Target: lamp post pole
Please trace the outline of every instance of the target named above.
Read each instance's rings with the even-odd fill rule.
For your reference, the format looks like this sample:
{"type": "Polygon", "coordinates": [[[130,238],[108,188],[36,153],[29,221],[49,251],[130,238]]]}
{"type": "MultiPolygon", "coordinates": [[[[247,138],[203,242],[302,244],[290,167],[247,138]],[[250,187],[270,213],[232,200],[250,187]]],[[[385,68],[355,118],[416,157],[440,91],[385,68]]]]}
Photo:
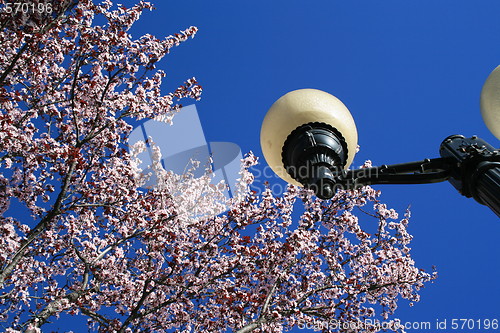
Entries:
{"type": "Polygon", "coordinates": [[[489,207],[500,217],[500,151],[496,149],[483,140],[474,136],[470,138],[466,138],[460,135],[453,135],[444,140],[440,148],[440,153],[443,158],[450,158],[453,162],[450,168],[450,176],[448,180],[460,193],[467,197],[472,197],[480,203],[489,207]]]}

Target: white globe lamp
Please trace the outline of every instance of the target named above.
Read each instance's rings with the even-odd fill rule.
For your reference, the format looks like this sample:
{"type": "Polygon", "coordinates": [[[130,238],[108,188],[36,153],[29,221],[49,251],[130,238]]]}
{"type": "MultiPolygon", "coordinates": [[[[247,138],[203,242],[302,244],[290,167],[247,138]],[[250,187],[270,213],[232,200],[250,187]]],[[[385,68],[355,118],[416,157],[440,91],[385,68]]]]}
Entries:
{"type": "Polygon", "coordinates": [[[287,93],[276,101],[268,111],[263,122],[260,136],[262,151],[267,162],[273,171],[280,177],[289,183],[313,189],[318,197],[325,199],[331,198],[335,191],[335,179],[352,163],[357,145],[357,131],[353,118],[345,105],[336,97],[323,91],[312,89],[301,89],[287,93]]]}
{"type": "Polygon", "coordinates": [[[485,82],[481,92],[480,101],[480,108],[483,119],[486,125],[490,131],[496,138],[500,139],[500,65],[492,71],[485,82]]]}

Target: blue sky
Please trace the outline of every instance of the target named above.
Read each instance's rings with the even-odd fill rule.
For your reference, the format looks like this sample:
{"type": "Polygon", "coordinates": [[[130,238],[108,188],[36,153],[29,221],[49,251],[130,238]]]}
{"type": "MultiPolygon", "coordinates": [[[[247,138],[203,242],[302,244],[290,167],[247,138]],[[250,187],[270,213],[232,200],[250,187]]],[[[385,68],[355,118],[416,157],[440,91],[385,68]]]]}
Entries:
{"type": "MultiPolygon", "coordinates": [[[[262,157],[259,140],[261,122],[271,104],[288,91],[303,88],[317,88],[335,95],[345,103],[356,121],[361,149],[354,161],[356,168],[369,158],[375,165],[399,163],[437,157],[440,142],[450,134],[477,135],[498,148],[500,142],[486,129],[479,111],[479,94],[486,77],[500,62],[500,0],[405,0],[301,1],[289,0],[219,1],[157,1],[155,11],[145,14],[131,32],[137,36],[147,32],[162,37],[194,25],[200,29],[196,37],[175,49],[159,64],[167,73],[165,92],[172,90],[185,79],[195,76],[204,88],[202,100],[196,103],[207,140],[236,142],[244,153],[250,150],[262,157]]],[[[453,318],[480,319],[500,319],[498,279],[500,275],[499,249],[500,221],[488,208],[462,196],[448,182],[428,185],[374,186],[383,191],[382,201],[402,213],[411,203],[412,215],[410,231],[414,236],[412,252],[418,266],[427,269],[437,265],[439,279],[421,292],[422,300],[411,308],[404,300],[395,314],[404,321],[434,323],[446,319],[449,325],[453,318]]],[[[292,332],[307,332],[296,328],[292,332]]]]}

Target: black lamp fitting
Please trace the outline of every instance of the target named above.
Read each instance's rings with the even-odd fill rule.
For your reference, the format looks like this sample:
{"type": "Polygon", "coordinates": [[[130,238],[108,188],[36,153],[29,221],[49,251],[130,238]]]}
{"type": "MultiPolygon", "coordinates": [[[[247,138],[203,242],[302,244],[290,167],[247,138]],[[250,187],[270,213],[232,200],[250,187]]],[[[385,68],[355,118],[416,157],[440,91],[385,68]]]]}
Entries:
{"type": "Polygon", "coordinates": [[[347,160],[348,153],[347,144],[340,132],[333,127],[327,124],[318,122],[313,122],[300,126],[290,133],[285,142],[282,151],[282,162],[291,177],[299,182],[305,187],[313,190],[318,197],[322,199],[331,199],[335,193],[335,185],[338,180],[336,179],[342,172],[347,160]]]}

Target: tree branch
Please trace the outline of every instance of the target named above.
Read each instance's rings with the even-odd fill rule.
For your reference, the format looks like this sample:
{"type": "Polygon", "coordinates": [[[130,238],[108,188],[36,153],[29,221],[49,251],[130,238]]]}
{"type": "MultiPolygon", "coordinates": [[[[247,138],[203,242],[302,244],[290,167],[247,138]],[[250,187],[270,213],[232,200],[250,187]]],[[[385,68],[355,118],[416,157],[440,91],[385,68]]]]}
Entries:
{"type": "Polygon", "coordinates": [[[118,332],[119,333],[123,333],[131,322],[137,318],[141,316],[139,315],[138,314],[140,309],[144,303],[146,299],[150,294],[152,290],[148,291],[147,289],[149,285],[150,281],[151,280],[146,280],[143,287],[142,294],[141,298],[125,321],[123,323],[118,332]]]}
{"type": "Polygon", "coordinates": [[[236,333],[246,333],[251,332],[256,329],[260,327],[262,324],[266,322],[265,318],[260,318],[255,321],[245,326],[237,331],[236,333]]]}
{"type": "Polygon", "coordinates": [[[73,161],[70,165],[59,194],[52,208],[32,230],[28,234],[26,239],[21,244],[15,255],[6,267],[0,272],[0,288],[3,288],[5,280],[25,254],[29,245],[45,230],[47,226],[60,212],[61,207],[69,187],[71,178],[75,169],[77,162],[73,161]]]}
{"type": "Polygon", "coordinates": [[[97,321],[102,324],[107,325],[105,326],[109,325],[110,321],[109,319],[89,309],[82,307],[81,306],[80,310],[82,313],[97,321]]]}
{"type": "MultiPolygon", "coordinates": [[[[24,44],[12,60],[9,65],[6,69],[0,76],[0,86],[3,86],[5,80],[8,75],[14,68],[17,62],[27,49],[29,45],[29,43],[33,41],[31,40],[24,43],[24,44]]],[[[40,30],[37,34],[43,34],[47,32],[55,23],[57,21],[63,17],[65,12],[75,7],[78,3],[78,1],[73,1],[75,2],[70,3],[64,8],[61,11],[56,17],[40,30]]]]}
{"type": "Polygon", "coordinates": [[[40,327],[47,322],[50,317],[59,312],[66,302],[63,300],[67,300],[67,303],[73,303],[86,291],[83,289],[79,289],[81,290],[74,291],[68,294],[49,303],[39,314],[35,315],[28,321],[24,324],[27,325],[31,324],[36,327],[40,327]]]}

